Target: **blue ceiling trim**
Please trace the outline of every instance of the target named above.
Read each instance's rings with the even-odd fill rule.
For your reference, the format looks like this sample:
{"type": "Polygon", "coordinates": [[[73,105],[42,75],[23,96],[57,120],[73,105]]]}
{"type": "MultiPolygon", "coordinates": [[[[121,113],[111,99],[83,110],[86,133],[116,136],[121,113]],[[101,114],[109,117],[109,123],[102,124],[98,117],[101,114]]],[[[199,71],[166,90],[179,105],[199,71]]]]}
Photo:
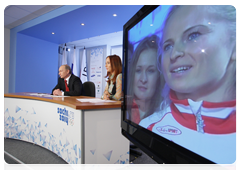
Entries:
{"type": "Polygon", "coordinates": [[[138,10],[142,8],[142,5],[87,5],[69,12],[46,21],[26,29],[20,31],[20,33],[37,38],[51,42],[59,44],[70,42],[83,39],[115,32],[121,31],[123,30],[123,26],[138,10]],[[116,13],[118,17],[112,17],[116,13]],[[81,22],[85,24],[85,26],[81,26],[81,22]],[[54,35],[50,34],[55,31],[54,35]]]}

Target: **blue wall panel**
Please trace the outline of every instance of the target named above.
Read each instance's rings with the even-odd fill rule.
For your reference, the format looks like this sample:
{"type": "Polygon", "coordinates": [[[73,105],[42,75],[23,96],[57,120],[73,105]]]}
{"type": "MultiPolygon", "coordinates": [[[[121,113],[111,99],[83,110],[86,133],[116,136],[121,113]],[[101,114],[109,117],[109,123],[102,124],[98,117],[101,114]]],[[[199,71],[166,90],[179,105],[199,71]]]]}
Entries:
{"type": "Polygon", "coordinates": [[[16,62],[16,77],[15,92],[32,92],[51,93],[51,91],[57,83],[58,63],[58,44],[52,43],[18,33],[17,36],[16,62]]]}

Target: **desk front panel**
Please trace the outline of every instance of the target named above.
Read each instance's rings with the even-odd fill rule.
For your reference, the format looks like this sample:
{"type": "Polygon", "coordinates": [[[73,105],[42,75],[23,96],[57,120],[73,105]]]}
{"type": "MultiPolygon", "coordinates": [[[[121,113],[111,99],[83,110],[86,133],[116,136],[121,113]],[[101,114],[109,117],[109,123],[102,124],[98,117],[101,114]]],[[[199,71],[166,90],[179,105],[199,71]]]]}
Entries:
{"type": "Polygon", "coordinates": [[[53,152],[64,159],[66,162],[74,164],[80,164],[82,155],[81,152],[81,118],[82,110],[76,110],[70,107],[63,105],[44,101],[27,99],[15,98],[10,98],[4,97],[4,137],[9,138],[17,139],[36,144],[45,148],[53,152]]]}
{"type": "Polygon", "coordinates": [[[106,109],[102,110],[87,110],[83,111],[84,124],[82,128],[84,129],[84,158],[84,163],[89,164],[129,164],[129,148],[130,144],[128,139],[124,137],[121,133],[121,109],[106,109]]]}

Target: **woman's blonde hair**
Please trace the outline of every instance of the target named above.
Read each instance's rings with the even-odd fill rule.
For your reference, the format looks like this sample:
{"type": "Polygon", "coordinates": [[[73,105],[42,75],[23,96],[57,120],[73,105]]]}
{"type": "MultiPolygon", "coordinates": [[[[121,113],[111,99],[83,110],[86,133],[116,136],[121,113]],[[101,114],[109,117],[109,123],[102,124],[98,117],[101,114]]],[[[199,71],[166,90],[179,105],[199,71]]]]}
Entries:
{"type": "MultiPolygon", "coordinates": [[[[228,5],[205,5],[205,6],[210,13],[215,14],[220,19],[227,22],[231,35],[230,40],[231,41],[236,43],[236,10],[234,6],[228,5]]],[[[166,84],[165,84],[161,94],[164,99],[163,100],[160,106],[160,108],[161,110],[165,108],[170,105],[171,101],[169,98],[169,94],[170,90],[169,86],[166,84]]],[[[162,34],[164,27],[169,19],[176,10],[183,5],[176,5],[171,7],[165,20],[162,28],[161,33],[162,34]]],[[[158,68],[160,71],[161,72],[162,71],[161,68],[162,44],[162,37],[159,42],[158,55],[158,68]]],[[[236,65],[235,68],[235,72],[233,75],[233,79],[235,76],[235,83],[233,88],[235,88],[235,93],[236,91],[236,65]]],[[[232,90],[231,87],[229,90],[233,91],[232,90]]]]}

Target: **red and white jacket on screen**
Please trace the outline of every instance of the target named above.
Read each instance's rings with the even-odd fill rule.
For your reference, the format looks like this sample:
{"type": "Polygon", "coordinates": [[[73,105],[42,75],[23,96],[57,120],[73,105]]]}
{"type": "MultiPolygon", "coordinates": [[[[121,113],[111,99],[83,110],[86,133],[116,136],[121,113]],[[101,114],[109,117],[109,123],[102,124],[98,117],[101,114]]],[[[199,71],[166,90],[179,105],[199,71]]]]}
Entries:
{"type": "Polygon", "coordinates": [[[156,112],[141,121],[139,125],[146,128],[151,131],[200,155],[216,163],[221,164],[233,164],[236,160],[236,100],[232,101],[217,103],[207,102],[205,101],[195,102],[190,99],[178,100],[174,92],[172,90],[170,93],[170,98],[172,102],[169,107],[159,112],[156,112]],[[196,112],[201,108],[201,116],[204,122],[204,133],[198,132],[196,122],[196,112]]]}

